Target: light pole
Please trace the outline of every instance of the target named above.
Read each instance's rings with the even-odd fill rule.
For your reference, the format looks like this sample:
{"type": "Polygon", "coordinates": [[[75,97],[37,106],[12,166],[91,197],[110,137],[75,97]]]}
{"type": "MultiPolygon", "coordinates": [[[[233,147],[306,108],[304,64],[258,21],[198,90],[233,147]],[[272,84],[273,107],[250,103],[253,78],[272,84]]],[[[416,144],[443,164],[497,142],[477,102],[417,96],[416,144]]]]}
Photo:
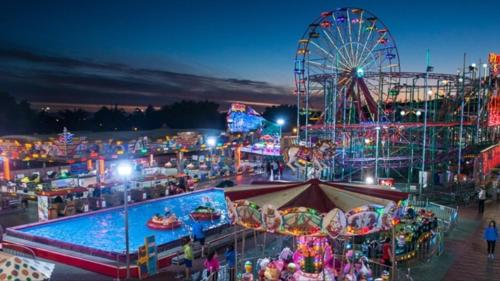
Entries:
{"type": "Polygon", "coordinates": [[[378,184],[378,175],[379,157],[379,146],[380,140],[379,142],[380,136],[380,132],[381,128],[382,127],[378,126],[374,129],[376,129],[376,143],[375,160],[375,180],[378,184]]]}
{"type": "MultiPolygon", "coordinates": [[[[282,127],[285,123],[285,120],[282,118],[278,118],[276,122],[278,125],[280,129],[279,134],[279,150],[281,155],[282,139],[282,127]]],[[[279,180],[281,179],[281,175],[278,171],[278,178],[279,180]]]]}
{"type": "Polygon", "coordinates": [[[422,157],[421,170],[419,180],[419,199],[422,195],[422,189],[424,188],[424,184],[427,185],[427,179],[425,171],[426,151],[427,126],[428,104],[428,95],[432,95],[432,90],[428,90],[428,81],[429,73],[434,69],[430,65],[430,53],[427,49],[426,56],[426,66],[427,64],[424,83],[424,125],[423,134],[422,153],[422,157]]]}
{"type": "Polygon", "coordinates": [[[480,70],[482,69],[478,67],[478,81],[477,104],[477,120],[476,129],[476,144],[478,144],[481,140],[481,129],[480,125],[481,121],[482,107],[481,101],[482,97],[481,98],[482,92],[482,83],[483,77],[485,78],[486,76],[487,64],[482,64],[483,71],[480,70]]]}
{"type": "MultiPolygon", "coordinates": [[[[206,141],[207,146],[209,147],[209,151],[210,167],[211,172],[213,173],[213,163],[212,159],[213,153],[213,148],[216,147],[217,142],[217,138],[214,136],[209,136],[206,141]]],[[[212,173],[211,177],[213,175],[212,173]]]]}
{"type": "Polygon", "coordinates": [[[125,180],[124,193],[124,213],[125,233],[126,255],[126,280],[130,279],[130,259],[129,240],[129,236],[128,213],[128,192],[129,178],[132,173],[132,167],[129,162],[124,162],[118,165],[117,171],[120,177],[121,177],[125,180]]]}
{"type": "Polygon", "coordinates": [[[281,146],[282,131],[282,127],[285,123],[285,120],[283,118],[279,118],[276,123],[277,123],[280,129],[279,140],[280,140],[280,144],[281,146]]]}

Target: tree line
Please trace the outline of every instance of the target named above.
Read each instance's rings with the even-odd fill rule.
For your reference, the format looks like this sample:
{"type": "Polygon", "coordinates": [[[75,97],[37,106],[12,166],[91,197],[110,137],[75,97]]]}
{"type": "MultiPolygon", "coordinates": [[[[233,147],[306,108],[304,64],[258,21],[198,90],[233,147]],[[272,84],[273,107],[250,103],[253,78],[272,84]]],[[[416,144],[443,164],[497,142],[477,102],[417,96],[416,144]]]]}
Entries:
{"type": "MultiPolygon", "coordinates": [[[[18,101],[12,96],[4,92],[0,92],[0,135],[17,134],[37,134],[60,133],[65,127],[72,131],[115,131],[148,130],[160,128],[186,129],[199,128],[226,129],[226,109],[221,109],[219,104],[209,101],[198,101],[184,100],[156,108],[150,105],[143,109],[137,108],[131,112],[127,112],[118,106],[104,106],[95,112],[90,112],[80,108],[63,110],[56,112],[45,109],[37,110],[33,109],[27,100],[18,101]]],[[[291,123],[296,117],[296,106],[281,105],[266,108],[263,113],[264,118],[273,121],[278,118],[283,118],[290,121],[284,126],[284,130],[291,130],[291,123]]]]}

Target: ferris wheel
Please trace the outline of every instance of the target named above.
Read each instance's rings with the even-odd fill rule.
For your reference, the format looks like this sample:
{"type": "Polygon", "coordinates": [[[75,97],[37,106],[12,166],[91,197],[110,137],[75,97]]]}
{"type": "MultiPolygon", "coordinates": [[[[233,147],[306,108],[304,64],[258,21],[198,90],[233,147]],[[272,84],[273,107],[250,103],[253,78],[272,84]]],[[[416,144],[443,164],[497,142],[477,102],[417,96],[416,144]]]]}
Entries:
{"type": "MultiPolygon", "coordinates": [[[[354,8],[342,8],[321,13],[320,17],[308,26],[303,36],[299,41],[295,63],[295,85],[299,108],[302,108],[305,115],[309,116],[314,108],[322,111],[322,115],[318,122],[325,125],[332,124],[352,124],[386,122],[393,120],[393,105],[399,93],[399,75],[400,67],[398,50],[389,30],[379,18],[364,9],[354,8]]],[[[307,125],[309,118],[305,116],[307,125]]]]}

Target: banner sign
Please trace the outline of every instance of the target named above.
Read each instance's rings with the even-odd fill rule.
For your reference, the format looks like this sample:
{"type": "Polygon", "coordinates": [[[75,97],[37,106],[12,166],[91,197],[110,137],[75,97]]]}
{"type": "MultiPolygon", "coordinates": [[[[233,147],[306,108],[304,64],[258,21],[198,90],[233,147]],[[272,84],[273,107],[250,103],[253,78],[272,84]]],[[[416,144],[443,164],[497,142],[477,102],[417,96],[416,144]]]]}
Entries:
{"type": "Polygon", "coordinates": [[[500,54],[490,53],[489,56],[489,63],[491,66],[491,70],[494,76],[496,76],[500,74],[500,54]]]}
{"type": "Polygon", "coordinates": [[[59,179],[51,181],[51,186],[54,188],[62,188],[73,187],[77,185],[77,179],[75,178],[67,178],[63,179],[59,179]]]}
{"type": "Polygon", "coordinates": [[[142,279],[147,278],[148,276],[148,258],[146,248],[144,245],[139,247],[138,254],[137,265],[139,269],[139,278],[142,279]]]}
{"type": "Polygon", "coordinates": [[[500,124],[500,97],[498,96],[491,96],[488,105],[488,116],[487,125],[491,127],[492,126],[499,126],[500,124]]]}
{"type": "Polygon", "coordinates": [[[154,234],[145,238],[144,242],[145,242],[144,246],[139,247],[137,264],[139,268],[139,278],[142,279],[154,275],[158,273],[158,269],[157,262],[158,264],[157,251],[157,247],[154,234]]]}
{"type": "Polygon", "coordinates": [[[231,105],[231,107],[227,114],[226,119],[228,126],[228,131],[231,133],[246,133],[260,129],[261,129],[264,118],[252,108],[243,104],[235,103],[231,105]]]}
{"type": "Polygon", "coordinates": [[[48,197],[46,196],[37,196],[38,208],[38,215],[39,221],[46,221],[49,219],[48,214],[48,197]]]}

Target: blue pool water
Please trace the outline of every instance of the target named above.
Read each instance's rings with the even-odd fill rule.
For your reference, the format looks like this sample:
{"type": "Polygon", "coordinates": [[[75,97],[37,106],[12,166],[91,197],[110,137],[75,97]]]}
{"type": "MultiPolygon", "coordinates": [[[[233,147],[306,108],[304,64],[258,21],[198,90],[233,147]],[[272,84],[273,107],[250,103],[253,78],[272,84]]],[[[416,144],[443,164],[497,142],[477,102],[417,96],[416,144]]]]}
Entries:
{"type": "MultiPolygon", "coordinates": [[[[208,197],[216,209],[220,210],[222,214],[220,219],[212,221],[200,222],[205,229],[217,227],[229,222],[224,194],[223,190],[209,190],[161,200],[129,207],[129,236],[131,253],[137,251],[138,247],[144,244],[144,237],[155,234],[157,245],[177,240],[189,234],[193,221],[189,216],[190,212],[200,205],[204,205],[208,197]],[[181,227],[174,230],[152,230],[146,226],[147,221],[156,213],[163,214],[166,206],[184,223],[181,227]]],[[[97,249],[120,253],[125,252],[124,213],[122,208],[105,212],[91,214],[60,221],[18,229],[19,231],[42,237],[97,249]]]]}

